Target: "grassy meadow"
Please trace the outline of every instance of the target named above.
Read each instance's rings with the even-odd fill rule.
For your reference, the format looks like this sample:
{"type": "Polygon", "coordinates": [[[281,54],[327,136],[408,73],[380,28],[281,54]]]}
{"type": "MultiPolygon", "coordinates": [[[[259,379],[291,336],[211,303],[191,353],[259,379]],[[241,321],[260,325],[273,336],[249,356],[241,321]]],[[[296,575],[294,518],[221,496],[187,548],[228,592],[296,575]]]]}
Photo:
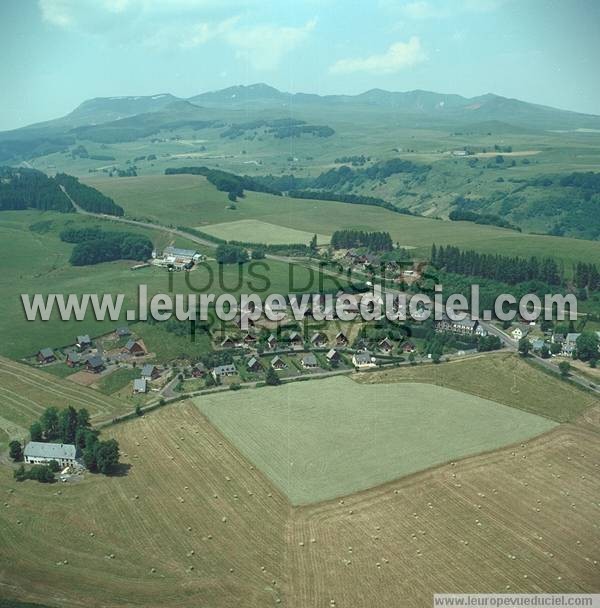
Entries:
{"type": "MultiPolygon", "coordinates": [[[[249,219],[197,227],[204,232],[222,239],[267,244],[309,244],[315,233],[298,230],[256,220],[249,219]]],[[[326,245],[330,240],[328,236],[316,233],[318,245],[326,245]]]]}
{"type": "Polygon", "coordinates": [[[183,175],[151,175],[131,178],[85,178],[85,182],[97,188],[123,206],[128,216],[147,219],[166,225],[194,226],[202,230],[211,224],[253,220],[314,234],[330,235],[337,229],[388,230],[394,241],[401,245],[416,248],[417,255],[427,256],[433,243],[513,256],[551,256],[564,261],[566,274],[570,273],[575,262],[600,257],[600,242],[542,235],[527,234],[491,226],[477,225],[467,222],[452,222],[398,214],[381,208],[326,201],[297,199],[247,191],[244,198],[240,199],[235,210],[229,209],[226,194],[218,191],[201,176],[183,175]]]}
{"type": "Polygon", "coordinates": [[[193,400],[211,422],[282,490],[294,505],[318,502],[353,493],[464,456],[490,450],[523,440],[552,429],[556,425],[552,421],[478,397],[443,387],[422,383],[361,385],[344,376],[298,383],[251,391],[243,391],[230,395],[204,395],[193,400]]]}

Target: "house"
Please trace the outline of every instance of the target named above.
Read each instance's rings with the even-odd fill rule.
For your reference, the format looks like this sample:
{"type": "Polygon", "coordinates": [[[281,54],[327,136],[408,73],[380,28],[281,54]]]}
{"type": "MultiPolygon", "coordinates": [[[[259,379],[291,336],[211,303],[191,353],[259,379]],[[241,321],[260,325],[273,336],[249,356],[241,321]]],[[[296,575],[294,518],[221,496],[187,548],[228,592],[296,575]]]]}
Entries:
{"type": "Polygon", "coordinates": [[[248,332],[244,336],[242,340],[245,345],[250,346],[256,343],[257,339],[254,335],[248,332]]]}
{"type": "Polygon", "coordinates": [[[579,333],[568,333],[562,346],[561,354],[565,356],[571,356],[576,349],[576,342],[578,338],[581,334],[579,333]]]}
{"type": "Polygon", "coordinates": [[[147,391],[147,379],[145,378],[141,378],[137,379],[133,379],[133,393],[135,394],[144,393],[144,395],[147,391]]]}
{"type": "Polygon", "coordinates": [[[141,356],[145,354],[145,351],[142,345],[138,342],[132,339],[128,340],[128,341],[122,351],[127,353],[133,356],[141,356]]]}
{"type": "Polygon", "coordinates": [[[274,350],[277,346],[277,339],[275,335],[271,334],[267,339],[266,343],[268,348],[272,350],[274,350]]]}
{"type": "Polygon", "coordinates": [[[545,342],[543,339],[537,338],[532,340],[531,339],[531,344],[533,352],[540,352],[543,348],[545,346],[545,342]]]}
{"type": "Polygon", "coordinates": [[[90,338],[89,335],[79,335],[78,337],[77,335],[76,345],[80,350],[84,350],[90,347],[92,343],[90,338]]]}
{"type": "Polygon", "coordinates": [[[301,335],[297,332],[296,333],[295,331],[290,333],[289,337],[289,341],[291,345],[295,347],[302,346],[303,344],[303,339],[301,335]]]}
{"type": "Polygon", "coordinates": [[[354,366],[360,369],[363,368],[373,367],[375,364],[371,355],[370,351],[363,351],[354,354],[352,358],[352,362],[354,366]]]}
{"type": "Polygon", "coordinates": [[[222,341],[220,345],[223,348],[231,348],[235,347],[235,341],[230,336],[226,335],[224,339],[222,341]]]}
{"type": "Polygon", "coordinates": [[[125,337],[131,335],[131,332],[127,326],[124,326],[116,328],[115,333],[117,337],[122,338],[120,337],[125,337]]]}
{"type": "Polygon", "coordinates": [[[336,334],[335,339],[337,347],[338,346],[347,346],[349,341],[348,340],[347,336],[341,331],[336,334]]]}
{"type": "Polygon", "coordinates": [[[84,362],[81,354],[75,351],[68,351],[66,358],[66,364],[72,368],[80,365],[84,362]]]}
{"type": "Polygon", "coordinates": [[[315,355],[312,353],[308,353],[302,357],[301,362],[302,367],[306,369],[312,369],[318,367],[318,362],[315,355]]]}
{"type": "Polygon", "coordinates": [[[65,467],[75,464],[77,453],[76,446],[72,444],[65,444],[38,442],[31,441],[25,446],[24,453],[24,462],[30,464],[44,464],[56,459],[61,467],[65,467]]]}
{"type": "Polygon", "coordinates": [[[378,348],[383,352],[388,353],[392,351],[394,345],[392,341],[387,337],[384,337],[378,344],[378,348]]]}
{"type": "Polygon", "coordinates": [[[527,336],[529,332],[529,327],[527,326],[517,326],[511,331],[511,335],[514,340],[521,340],[522,338],[527,336]]]}
{"type": "Polygon", "coordinates": [[[43,348],[38,351],[37,356],[38,361],[42,363],[49,363],[55,361],[56,358],[54,354],[52,349],[48,348],[43,348]]]}
{"type": "Polygon", "coordinates": [[[472,334],[484,335],[485,333],[483,329],[479,330],[479,322],[468,317],[460,321],[451,319],[445,312],[440,319],[435,321],[435,328],[437,332],[451,332],[466,335],[474,335],[472,334]]]}
{"type": "Polygon", "coordinates": [[[315,347],[319,348],[327,345],[327,335],[322,332],[317,332],[312,335],[311,340],[310,340],[313,347],[315,347]]]}
{"type": "Polygon", "coordinates": [[[100,356],[96,355],[92,355],[87,358],[86,365],[87,370],[93,373],[100,373],[104,369],[105,365],[103,360],[100,356]]]}
{"type": "Polygon", "coordinates": [[[286,368],[287,366],[283,359],[277,355],[271,360],[270,364],[273,369],[277,370],[281,370],[286,368]]]}
{"type": "Polygon", "coordinates": [[[257,372],[261,370],[262,368],[260,361],[255,357],[251,357],[247,362],[246,366],[247,366],[248,371],[256,373],[257,372]]]}
{"type": "Polygon", "coordinates": [[[203,364],[202,363],[198,363],[193,367],[191,371],[192,377],[196,378],[200,378],[205,376],[206,370],[203,364]]]}
{"type": "Polygon", "coordinates": [[[215,367],[212,371],[212,375],[215,379],[219,378],[232,376],[237,374],[237,370],[234,364],[227,364],[215,367]]]}
{"type": "Polygon", "coordinates": [[[405,353],[412,353],[416,351],[416,349],[415,345],[411,342],[404,342],[401,347],[402,351],[405,353]]]}
{"type": "Polygon", "coordinates": [[[155,365],[151,364],[146,364],[142,367],[141,374],[141,378],[149,381],[155,379],[159,377],[160,373],[158,369],[155,365]]]}
{"type": "Polygon", "coordinates": [[[327,352],[326,357],[326,359],[331,363],[336,363],[340,362],[341,358],[339,352],[332,348],[327,352]]]}

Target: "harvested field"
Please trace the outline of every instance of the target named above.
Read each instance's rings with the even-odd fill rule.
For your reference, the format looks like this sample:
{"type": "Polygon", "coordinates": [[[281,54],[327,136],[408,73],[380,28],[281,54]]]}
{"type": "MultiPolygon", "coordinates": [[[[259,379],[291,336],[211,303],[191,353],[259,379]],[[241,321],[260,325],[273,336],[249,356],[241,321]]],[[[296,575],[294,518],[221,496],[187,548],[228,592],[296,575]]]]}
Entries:
{"type": "Polygon", "coordinates": [[[88,475],[78,484],[45,485],[31,482],[15,483],[9,467],[0,466],[0,494],[8,506],[0,508],[0,597],[12,597],[57,606],[139,606],[145,608],[171,606],[208,606],[250,608],[275,605],[285,586],[283,567],[285,527],[289,509],[284,497],[269,485],[265,478],[220,437],[192,405],[179,404],[110,429],[124,451],[123,461],[132,467],[113,478],[88,475]]]}
{"type": "Polygon", "coordinates": [[[287,495],[292,505],[307,504],[353,493],[461,457],[494,449],[546,432],[556,425],[552,421],[484,399],[442,387],[421,383],[361,385],[346,377],[337,377],[234,393],[204,395],[193,400],[214,424],[287,495]]]}
{"type": "MultiPolygon", "coordinates": [[[[314,235],[314,233],[281,226],[258,220],[248,219],[198,227],[202,231],[222,239],[267,244],[309,244],[314,235]]],[[[317,233],[317,244],[322,245],[329,243],[329,236],[317,233]]]]}
{"type": "Polygon", "coordinates": [[[94,422],[110,419],[126,409],[120,402],[82,386],[78,386],[69,379],[62,379],[30,366],[22,364],[0,357],[0,428],[6,431],[12,437],[24,437],[30,424],[39,417],[47,406],[55,406],[61,408],[71,405],[77,409],[82,408],[88,409],[94,422]]]}
{"type": "Polygon", "coordinates": [[[550,418],[559,422],[573,421],[591,406],[599,402],[596,396],[543,371],[536,365],[516,355],[508,353],[483,355],[465,360],[459,360],[437,365],[406,366],[389,370],[358,374],[355,378],[360,383],[369,384],[403,382],[426,382],[455,389],[550,418]]]}
{"type": "Polygon", "coordinates": [[[566,425],[521,447],[471,458],[345,499],[343,505],[337,501],[296,510],[294,519],[288,530],[288,550],[286,568],[291,574],[288,605],[294,608],[325,606],[332,598],[337,606],[361,607],[390,606],[431,607],[433,592],[467,592],[580,593],[600,591],[600,530],[597,524],[598,516],[600,441],[597,433],[566,425]]]}

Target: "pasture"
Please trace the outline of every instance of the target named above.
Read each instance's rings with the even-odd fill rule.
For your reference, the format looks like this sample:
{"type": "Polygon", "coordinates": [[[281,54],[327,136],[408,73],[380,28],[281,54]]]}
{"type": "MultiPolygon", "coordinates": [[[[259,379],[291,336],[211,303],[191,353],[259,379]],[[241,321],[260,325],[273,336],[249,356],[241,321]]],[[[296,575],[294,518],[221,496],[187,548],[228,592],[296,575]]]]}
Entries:
{"type": "Polygon", "coordinates": [[[196,226],[203,230],[209,225],[244,220],[255,220],[313,234],[330,235],[338,229],[382,230],[389,231],[394,241],[403,246],[415,247],[417,255],[425,257],[429,255],[431,244],[458,246],[462,248],[514,256],[551,256],[564,261],[566,273],[570,275],[574,262],[600,257],[600,242],[515,232],[511,230],[465,222],[452,222],[399,214],[381,208],[328,201],[297,199],[247,191],[244,198],[239,200],[235,210],[228,209],[226,194],[218,191],[202,177],[189,175],[150,175],[139,177],[113,179],[107,178],[86,178],[82,180],[111,197],[125,209],[127,216],[152,220],[168,226],[196,226]]]}
{"type": "Polygon", "coordinates": [[[225,395],[209,394],[193,400],[211,422],[282,490],[294,505],[318,502],[360,491],[454,459],[494,449],[529,438],[552,429],[556,425],[552,421],[484,399],[439,386],[417,383],[363,385],[344,377],[329,378],[225,395]]]}
{"type": "MultiPolygon", "coordinates": [[[[265,244],[309,244],[315,233],[308,232],[256,220],[241,220],[205,226],[199,226],[198,229],[211,235],[228,241],[233,240],[265,244]]],[[[318,245],[326,245],[330,240],[328,236],[316,233],[318,245]]]]}
{"type": "MultiPolygon", "coordinates": [[[[313,271],[304,267],[271,260],[244,265],[219,265],[214,261],[204,262],[191,273],[169,273],[155,266],[131,272],[131,261],[113,261],[92,266],[74,267],[68,261],[73,246],[59,240],[58,233],[69,223],[99,225],[111,230],[124,228],[113,222],[65,214],[31,211],[3,211],[0,227],[0,256],[12,260],[11,272],[0,276],[0,286],[3,296],[0,300],[0,354],[14,359],[30,356],[43,347],[62,347],[73,343],[78,334],[87,333],[94,337],[110,331],[125,320],[125,311],[130,308],[137,311],[137,293],[139,284],[147,284],[150,297],[157,293],[179,293],[184,294],[206,292],[218,295],[222,293],[288,293],[294,291],[314,291],[317,278],[313,271]],[[30,322],[26,320],[21,301],[21,294],[44,294],[52,293],[81,295],[85,293],[108,294],[125,294],[121,321],[96,320],[90,312],[83,321],[69,320],[64,322],[54,313],[47,322],[30,322]],[[30,228],[46,222],[48,228],[41,233],[30,228]],[[28,252],[28,256],[14,256],[15,247],[28,252]]],[[[196,248],[194,244],[184,239],[172,239],[166,233],[150,230],[139,230],[151,238],[158,248],[173,242],[179,246],[196,248]]],[[[149,345],[158,353],[158,360],[181,348],[167,337],[149,345]]],[[[334,280],[324,277],[325,289],[332,288],[334,280]]]]}
{"type": "Polygon", "coordinates": [[[92,390],[46,373],[41,369],[22,364],[0,357],[0,430],[9,438],[24,439],[28,434],[29,425],[40,416],[46,407],[55,406],[61,409],[70,405],[77,409],[86,408],[90,413],[93,422],[108,420],[117,415],[123,413],[127,409],[121,401],[106,396],[92,390]]]}

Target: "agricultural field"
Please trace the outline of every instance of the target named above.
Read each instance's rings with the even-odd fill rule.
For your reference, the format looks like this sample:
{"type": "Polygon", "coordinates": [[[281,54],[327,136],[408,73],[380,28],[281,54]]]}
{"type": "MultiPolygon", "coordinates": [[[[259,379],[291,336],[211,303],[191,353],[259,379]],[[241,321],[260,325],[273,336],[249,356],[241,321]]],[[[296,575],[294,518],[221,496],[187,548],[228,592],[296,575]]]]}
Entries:
{"type": "MultiPolygon", "coordinates": [[[[225,240],[229,240],[267,244],[309,244],[315,233],[307,232],[268,223],[257,220],[241,220],[199,227],[197,228],[211,235],[225,240]]],[[[328,236],[316,233],[318,245],[326,245],[330,240],[328,236]]]]}
{"type": "Polygon", "coordinates": [[[428,257],[432,243],[439,245],[450,245],[486,252],[527,257],[534,256],[542,257],[550,256],[564,261],[566,274],[570,273],[574,262],[600,257],[600,242],[515,232],[511,230],[465,222],[453,222],[403,215],[380,208],[327,201],[297,199],[247,191],[244,198],[239,200],[235,210],[228,209],[226,194],[218,191],[201,176],[185,175],[153,175],[140,177],[112,179],[108,178],[84,178],[85,182],[111,197],[125,209],[127,216],[148,219],[166,225],[194,226],[203,230],[208,225],[252,219],[309,233],[330,236],[336,229],[387,230],[398,245],[414,248],[417,256],[428,257]]]}
{"type": "Polygon", "coordinates": [[[125,465],[122,475],[107,477],[88,475],[80,483],[55,485],[13,482],[11,468],[0,464],[0,493],[3,505],[0,511],[0,596],[63,607],[111,606],[155,608],[171,605],[194,608],[202,606],[253,608],[260,605],[273,606],[285,591],[286,580],[284,568],[285,526],[289,508],[284,497],[208,424],[193,405],[179,404],[104,431],[118,439],[125,465]]]}
{"type": "Polygon", "coordinates": [[[475,589],[480,593],[599,593],[600,533],[597,523],[599,484],[597,470],[600,448],[597,432],[566,424],[543,436],[515,447],[456,462],[342,500],[297,509],[288,529],[288,559],[290,607],[322,606],[334,598],[336,605],[363,608],[398,605],[425,608],[432,605],[432,593],[469,593],[475,589]]]}
{"type": "Polygon", "coordinates": [[[461,391],[552,419],[558,422],[572,422],[588,408],[598,403],[597,397],[546,372],[532,363],[514,354],[499,353],[482,355],[466,360],[451,361],[440,365],[425,365],[407,366],[381,371],[357,374],[355,378],[357,382],[370,385],[379,383],[416,382],[429,383],[461,391]]]}
{"type": "Polygon", "coordinates": [[[294,505],[318,502],[353,493],[451,460],[501,447],[548,431],[557,425],[552,421],[484,399],[443,387],[422,383],[361,385],[346,377],[333,377],[327,379],[297,383],[228,395],[208,394],[193,400],[211,422],[282,490],[294,505]],[[273,443],[273,437],[282,439],[273,443]]]}
{"type": "Polygon", "coordinates": [[[42,370],[31,366],[22,364],[0,357],[0,449],[6,446],[1,445],[10,438],[24,439],[28,434],[29,425],[39,417],[47,406],[55,406],[61,409],[69,405],[77,409],[85,408],[90,412],[93,423],[110,419],[124,412],[127,408],[122,402],[71,382],[46,373],[42,370]]]}

